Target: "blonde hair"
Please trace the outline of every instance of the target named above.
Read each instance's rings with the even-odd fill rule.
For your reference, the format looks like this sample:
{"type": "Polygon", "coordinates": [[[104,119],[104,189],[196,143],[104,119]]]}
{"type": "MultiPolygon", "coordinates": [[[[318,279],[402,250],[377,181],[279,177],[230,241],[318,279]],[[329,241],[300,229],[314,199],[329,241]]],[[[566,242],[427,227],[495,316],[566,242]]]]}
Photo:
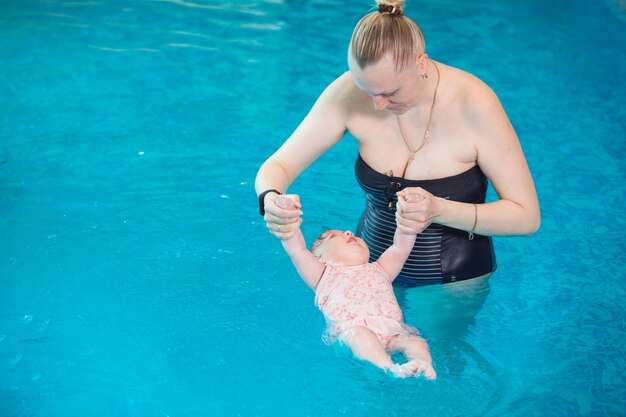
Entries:
{"type": "Polygon", "coordinates": [[[328,230],[326,230],[319,236],[317,238],[313,243],[310,248],[310,252],[317,258],[320,259],[321,257],[321,251],[320,247],[321,245],[324,241],[326,239],[328,230]]]}
{"type": "Polygon", "coordinates": [[[352,35],[349,52],[361,69],[365,68],[367,65],[376,63],[388,53],[391,53],[398,71],[414,63],[417,55],[425,51],[425,41],[423,33],[417,24],[411,19],[403,15],[405,0],[376,0],[378,10],[370,13],[363,17],[357,24],[352,35]]]}

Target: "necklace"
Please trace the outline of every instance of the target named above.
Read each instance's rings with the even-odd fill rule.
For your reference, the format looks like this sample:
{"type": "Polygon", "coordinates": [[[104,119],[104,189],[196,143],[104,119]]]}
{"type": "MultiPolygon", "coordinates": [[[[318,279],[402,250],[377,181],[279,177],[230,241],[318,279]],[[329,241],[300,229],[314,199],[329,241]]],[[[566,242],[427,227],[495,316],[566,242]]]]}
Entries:
{"type": "Polygon", "coordinates": [[[440,79],[440,73],[436,64],[434,61],[431,61],[436,70],[437,74],[437,80],[430,109],[427,123],[422,142],[417,149],[413,150],[411,148],[400,123],[399,115],[396,115],[399,129],[403,140],[406,146],[411,153],[406,163],[402,177],[404,178],[407,170],[411,162],[414,160],[417,153],[419,151],[425,146],[428,140],[430,133],[430,128],[432,117],[433,109],[435,105],[437,93],[439,85],[440,79]]]}

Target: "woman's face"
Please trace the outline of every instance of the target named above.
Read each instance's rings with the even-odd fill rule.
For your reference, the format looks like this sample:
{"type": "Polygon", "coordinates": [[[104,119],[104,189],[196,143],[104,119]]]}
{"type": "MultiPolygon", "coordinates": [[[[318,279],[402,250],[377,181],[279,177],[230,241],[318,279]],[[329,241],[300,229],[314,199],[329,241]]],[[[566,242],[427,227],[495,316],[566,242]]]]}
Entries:
{"type": "Polygon", "coordinates": [[[403,114],[416,104],[418,95],[418,85],[421,78],[417,62],[423,55],[419,57],[414,64],[397,71],[393,57],[388,53],[378,62],[361,69],[351,56],[348,61],[353,80],[357,87],[372,97],[376,111],[388,110],[396,114],[403,114]]]}

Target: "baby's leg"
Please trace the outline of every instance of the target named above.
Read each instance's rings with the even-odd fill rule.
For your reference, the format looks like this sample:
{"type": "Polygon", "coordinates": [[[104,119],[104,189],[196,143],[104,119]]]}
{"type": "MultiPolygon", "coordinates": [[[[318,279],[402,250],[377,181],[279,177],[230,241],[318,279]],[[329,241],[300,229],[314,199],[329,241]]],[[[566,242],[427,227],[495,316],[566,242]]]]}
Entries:
{"type": "Polygon", "coordinates": [[[351,350],[355,356],[361,359],[366,360],[381,368],[386,370],[392,368],[393,362],[380,341],[377,335],[371,330],[363,326],[355,326],[346,330],[340,334],[339,339],[345,343],[351,350]]]}
{"type": "Polygon", "coordinates": [[[436,379],[436,373],[432,365],[432,360],[427,342],[421,337],[414,335],[402,334],[393,339],[390,343],[389,348],[393,350],[402,351],[409,361],[402,366],[413,371],[413,372],[422,374],[429,379],[436,379]]]}

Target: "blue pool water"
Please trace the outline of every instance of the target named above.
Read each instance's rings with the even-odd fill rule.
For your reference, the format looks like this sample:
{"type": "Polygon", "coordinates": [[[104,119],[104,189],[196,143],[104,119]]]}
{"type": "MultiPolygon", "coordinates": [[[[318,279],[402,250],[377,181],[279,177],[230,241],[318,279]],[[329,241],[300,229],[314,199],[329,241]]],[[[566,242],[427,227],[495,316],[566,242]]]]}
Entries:
{"type": "MultiPolygon", "coordinates": [[[[395,380],[352,358],[343,349],[322,345],[323,318],[313,305],[313,294],[300,282],[278,242],[269,235],[259,217],[253,184],[257,167],[294,129],[324,87],[346,68],[346,47],[353,26],[370,5],[367,1],[254,0],[229,3],[206,0],[118,1],[2,0],[0,8],[0,416],[423,416],[626,416],[626,376],[624,200],[626,196],[626,58],[626,11],[614,0],[408,1],[406,12],[423,26],[431,57],[477,74],[498,93],[519,135],[536,183],[542,208],[543,228],[532,238],[495,238],[499,269],[488,281],[409,289],[397,292],[407,320],[429,339],[439,380],[395,380]]],[[[291,189],[303,197],[305,215],[304,232],[310,239],[326,226],[354,228],[364,201],[352,175],[355,143],[348,137],[298,179],[291,189]]]]}

